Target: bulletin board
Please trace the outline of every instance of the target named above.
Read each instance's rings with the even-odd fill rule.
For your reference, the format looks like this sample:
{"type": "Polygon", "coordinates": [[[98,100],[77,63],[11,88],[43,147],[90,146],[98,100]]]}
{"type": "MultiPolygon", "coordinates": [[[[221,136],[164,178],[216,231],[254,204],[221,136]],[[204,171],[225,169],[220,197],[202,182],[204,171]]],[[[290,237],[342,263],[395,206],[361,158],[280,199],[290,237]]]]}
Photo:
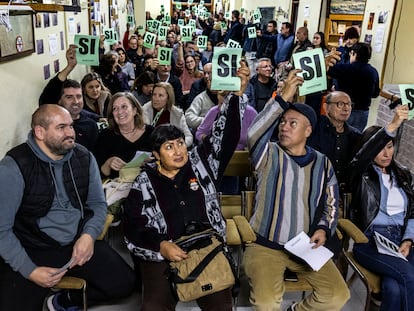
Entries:
{"type": "Polygon", "coordinates": [[[0,6],[0,11],[2,15],[2,22],[0,25],[0,62],[12,60],[30,55],[35,51],[34,40],[34,27],[33,10],[8,10],[6,6],[0,6]],[[5,15],[7,11],[8,16],[5,15]]]}

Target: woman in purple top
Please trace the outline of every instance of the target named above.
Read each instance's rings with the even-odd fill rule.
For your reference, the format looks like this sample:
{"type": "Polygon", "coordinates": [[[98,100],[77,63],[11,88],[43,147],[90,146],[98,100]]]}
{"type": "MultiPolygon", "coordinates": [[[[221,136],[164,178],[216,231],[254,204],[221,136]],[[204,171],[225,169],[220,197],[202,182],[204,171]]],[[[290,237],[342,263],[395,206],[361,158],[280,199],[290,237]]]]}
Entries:
{"type": "MultiPolygon", "coordinates": [[[[196,132],[196,138],[198,142],[202,142],[205,137],[209,136],[213,127],[213,124],[220,110],[223,100],[226,96],[227,92],[222,91],[218,93],[218,105],[211,108],[207,113],[202,122],[198,128],[196,132]]],[[[245,113],[242,122],[241,127],[240,138],[236,150],[242,150],[246,149],[247,141],[247,131],[250,125],[253,121],[257,115],[256,111],[252,106],[247,105],[245,113]]]]}
{"type": "MultiPolygon", "coordinates": [[[[218,94],[218,105],[212,107],[207,113],[202,122],[198,128],[196,132],[196,139],[201,143],[206,137],[210,136],[213,126],[214,121],[219,113],[224,99],[229,92],[221,91],[218,94]]],[[[247,132],[250,125],[253,121],[257,115],[256,111],[252,106],[247,105],[241,124],[240,137],[237,145],[236,150],[245,150],[247,146],[247,132]]],[[[218,190],[224,194],[236,194],[240,192],[240,182],[238,176],[224,176],[218,190]]]]}

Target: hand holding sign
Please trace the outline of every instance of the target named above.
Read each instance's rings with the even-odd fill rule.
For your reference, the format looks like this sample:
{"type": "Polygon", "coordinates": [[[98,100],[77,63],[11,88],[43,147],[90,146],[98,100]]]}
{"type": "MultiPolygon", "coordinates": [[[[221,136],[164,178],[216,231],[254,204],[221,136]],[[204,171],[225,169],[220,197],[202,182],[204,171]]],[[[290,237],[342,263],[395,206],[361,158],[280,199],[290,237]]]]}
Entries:
{"type": "Polygon", "coordinates": [[[337,49],[332,49],[332,51],[328,53],[325,57],[325,66],[326,68],[333,67],[337,62],[341,60],[341,55],[342,53],[338,51],[335,50],[337,49]]]}
{"type": "Polygon", "coordinates": [[[405,120],[408,120],[409,114],[409,110],[408,105],[400,105],[395,108],[395,112],[394,116],[392,120],[387,126],[387,130],[392,133],[396,131],[401,125],[405,120]]]}
{"type": "Polygon", "coordinates": [[[285,81],[283,91],[282,98],[287,102],[292,102],[295,95],[297,91],[297,88],[303,84],[304,80],[299,74],[302,70],[300,69],[294,69],[289,72],[288,76],[285,81]]]}
{"type": "Polygon", "coordinates": [[[236,92],[234,92],[235,95],[242,96],[249,82],[250,78],[250,71],[247,62],[243,59],[241,59],[240,62],[240,66],[238,69],[236,74],[240,79],[241,84],[240,85],[240,90],[236,92]]]}
{"type": "Polygon", "coordinates": [[[399,85],[401,100],[403,105],[407,105],[408,107],[409,113],[408,120],[412,119],[414,115],[414,84],[402,84],[400,85],[399,85]]]}

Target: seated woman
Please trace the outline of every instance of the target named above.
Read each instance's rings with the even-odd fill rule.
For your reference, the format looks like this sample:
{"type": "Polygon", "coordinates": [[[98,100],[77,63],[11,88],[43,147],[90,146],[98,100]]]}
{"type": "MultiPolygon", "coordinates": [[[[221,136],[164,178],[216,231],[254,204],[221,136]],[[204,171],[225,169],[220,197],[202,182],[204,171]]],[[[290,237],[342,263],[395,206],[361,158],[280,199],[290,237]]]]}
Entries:
{"type": "Polygon", "coordinates": [[[109,127],[105,129],[100,133],[94,154],[103,176],[113,178],[119,176],[119,171],[125,164],[133,159],[137,151],[151,151],[151,143],[150,136],[154,127],[144,124],[142,108],[134,96],[128,92],[120,92],[113,95],[108,107],[108,121],[109,127]]]}
{"type": "MultiPolygon", "coordinates": [[[[218,99],[218,105],[213,106],[207,113],[199,127],[198,127],[195,135],[197,140],[201,143],[204,139],[210,135],[212,130],[214,121],[219,113],[223,102],[228,92],[219,91],[217,95],[218,99]]],[[[256,110],[252,107],[248,105],[244,114],[244,117],[242,121],[241,128],[240,138],[237,145],[236,150],[245,150],[247,146],[247,131],[250,125],[253,121],[257,114],[256,110]]]]}
{"type": "Polygon", "coordinates": [[[137,99],[140,103],[142,105],[143,105],[151,100],[152,91],[154,86],[154,85],[157,81],[155,74],[151,71],[144,71],[136,78],[132,87],[132,93],[137,99]]]}
{"type": "Polygon", "coordinates": [[[354,188],[352,194],[352,204],[353,220],[368,237],[370,242],[355,245],[353,250],[355,259],[362,265],[382,277],[382,302],[380,310],[412,310],[414,303],[414,258],[412,249],[414,238],[414,186],[413,177],[408,169],[402,167],[393,159],[394,149],[394,140],[396,133],[402,122],[408,118],[408,106],[398,106],[390,124],[384,128],[373,126],[366,129],[363,133],[361,140],[361,147],[351,163],[353,175],[351,184],[354,188]],[[379,253],[376,246],[375,237],[375,231],[397,244],[399,253],[406,257],[407,261],[400,258],[379,253]]]}
{"type": "Polygon", "coordinates": [[[175,98],[174,91],[170,83],[164,82],[155,83],[152,93],[152,100],[143,106],[143,115],[144,123],[149,124],[155,127],[159,125],[169,123],[179,128],[184,134],[187,147],[191,146],[193,142],[193,136],[187,125],[183,111],[175,105],[175,98]]]}
{"type": "MultiPolygon", "coordinates": [[[[182,87],[183,94],[185,95],[189,94],[191,87],[192,83],[203,77],[203,74],[198,70],[195,58],[192,54],[186,54],[183,58],[179,47],[178,59],[175,68],[175,72],[181,83],[182,87]]],[[[181,49],[182,51],[182,46],[181,49]]]]}
{"type": "Polygon", "coordinates": [[[107,109],[109,102],[111,98],[111,94],[104,85],[100,76],[96,72],[92,72],[85,75],[82,80],[81,83],[84,102],[84,109],[94,113],[102,117],[106,117],[107,113],[107,109]]]}
{"type": "Polygon", "coordinates": [[[135,79],[135,71],[134,64],[130,62],[126,53],[125,49],[121,47],[118,47],[114,50],[118,53],[119,57],[118,62],[123,72],[127,75],[128,79],[128,84],[131,88],[133,84],[135,79]]]}
{"type": "MultiPolygon", "coordinates": [[[[221,213],[216,193],[216,187],[222,176],[225,168],[235,150],[240,132],[240,119],[248,98],[242,94],[249,78],[249,70],[244,62],[238,74],[242,81],[241,91],[230,94],[225,100],[211,139],[204,140],[202,144],[188,151],[183,132],[173,125],[159,125],[152,134],[153,146],[152,150],[157,162],[146,164],[134,182],[130,193],[124,204],[124,231],[128,247],[134,258],[139,258],[144,291],[142,305],[142,310],[174,310],[177,302],[171,291],[169,282],[165,276],[165,272],[168,268],[168,261],[180,261],[187,258],[187,254],[173,242],[186,233],[187,226],[195,222],[214,229],[224,236],[226,231],[224,218],[221,213]]],[[[232,311],[232,298],[230,288],[199,298],[197,302],[202,310],[209,311],[232,311]]]]}
{"type": "MultiPolygon", "coordinates": [[[[208,138],[211,133],[213,126],[214,121],[219,113],[224,99],[228,92],[219,91],[217,95],[218,99],[218,105],[212,107],[207,113],[199,127],[198,127],[195,135],[198,142],[202,142],[202,140],[208,138]]],[[[256,110],[251,106],[247,104],[242,122],[240,136],[236,150],[245,150],[247,146],[247,131],[250,125],[253,121],[257,115],[256,110]]],[[[221,183],[218,190],[224,194],[236,194],[240,193],[240,180],[238,176],[224,176],[221,183]]]]}

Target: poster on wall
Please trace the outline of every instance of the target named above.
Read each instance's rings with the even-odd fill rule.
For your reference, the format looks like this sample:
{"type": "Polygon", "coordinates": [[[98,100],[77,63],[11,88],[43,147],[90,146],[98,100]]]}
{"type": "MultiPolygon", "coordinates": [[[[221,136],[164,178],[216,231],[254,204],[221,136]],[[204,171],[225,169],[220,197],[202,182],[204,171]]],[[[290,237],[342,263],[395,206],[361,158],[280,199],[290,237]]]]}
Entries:
{"type": "Polygon", "coordinates": [[[20,10],[16,11],[10,10],[9,15],[9,25],[4,24],[0,24],[0,62],[30,55],[35,52],[34,29],[33,11],[29,8],[28,10],[20,10]],[[14,30],[12,32],[8,29],[14,30]]]}
{"type": "Polygon", "coordinates": [[[366,0],[355,0],[351,1],[337,0],[331,0],[330,3],[330,13],[333,14],[345,14],[360,15],[364,14],[365,7],[366,3],[366,0]]]}

